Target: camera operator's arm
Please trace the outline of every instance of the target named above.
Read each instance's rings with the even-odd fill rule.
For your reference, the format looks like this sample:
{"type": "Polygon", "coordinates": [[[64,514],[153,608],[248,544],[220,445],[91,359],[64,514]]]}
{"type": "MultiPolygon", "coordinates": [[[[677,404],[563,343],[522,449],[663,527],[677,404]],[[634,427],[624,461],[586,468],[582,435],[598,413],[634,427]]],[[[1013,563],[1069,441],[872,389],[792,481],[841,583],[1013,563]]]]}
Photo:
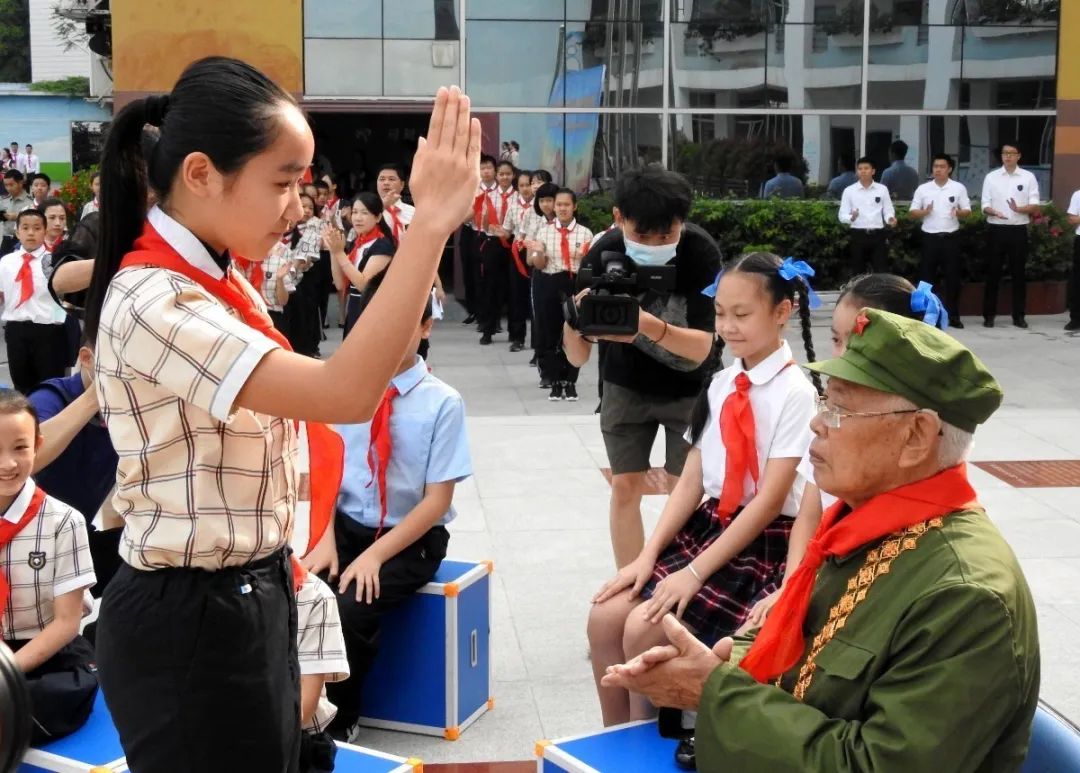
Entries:
{"type": "MultiPolygon", "coordinates": [[[[568,361],[575,368],[583,367],[589,360],[593,346],[593,342],[585,338],[577,331],[572,328],[568,323],[564,322],[563,329],[563,348],[568,361]]],[[[587,289],[582,291],[575,296],[575,303],[580,305],[581,300],[591,291],[587,289]]]]}
{"type": "MultiPolygon", "coordinates": [[[[678,357],[700,364],[708,358],[713,344],[713,334],[707,331],[671,325],[651,314],[642,310],[639,314],[639,333],[678,357]]],[[[617,340],[607,338],[603,340],[617,340]]]]}

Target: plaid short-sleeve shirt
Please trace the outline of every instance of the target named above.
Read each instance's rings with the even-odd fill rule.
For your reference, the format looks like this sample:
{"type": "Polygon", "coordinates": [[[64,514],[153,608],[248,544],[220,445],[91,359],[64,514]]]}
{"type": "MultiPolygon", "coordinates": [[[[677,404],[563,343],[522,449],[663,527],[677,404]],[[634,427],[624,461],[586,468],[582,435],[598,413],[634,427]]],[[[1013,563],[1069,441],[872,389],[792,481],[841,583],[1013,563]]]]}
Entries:
{"type": "MultiPolygon", "coordinates": [[[[10,587],[10,599],[0,623],[0,638],[6,641],[30,640],[42,631],[54,618],[53,606],[55,598],[75,590],[86,590],[96,583],[88,542],[86,525],[83,516],[59,500],[46,496],[37,514],[6,547],[0,547],[0,569],[7,577],[10,587]]],[[[18,521],[27,510],[36,489],[34,481],[27,481],[19,495],[1,518],[18,521]]]]}
{"type": "MultiPolygon", "coordinates": [[[[256,366],[277,344],[245,324],[210,293],[186,277],[163,269],[138,267],[121,270],[112,280],[103,305],[97,348],[95,383],[103,416],[119,458],[113,506],[125,522],[119,553],[130,566],[143,570],[180,566],[212,570],[245,564],[269,555],[285,545],[297,496],[297,440],[293,422],[235,407],[236,398],[256,366]]],[[[152,227],[185,259],[211,276],[223,277],[223,271],[191,232],[157,208],[148,215],[152,227]]]]}
{"type": "MultiPolygon", "coordinates": [[[[561,232],[562,226],[557,220],[541,225],[538,230],[535,239],[544,245],[547,261],[543,271],[548,274],[552,274],[565,271],[561,250],[562,236],[561,232]]],[[[579,224],[574,220],[569,225],[568,243],[569,242],[572,271],[577,272],[584,254],[588,251],[593,235],[589,229],[579,224]]]]}
{"type": "MultiPolygon", "coordinates": [[[[337,603],[334,593],[326,584],[313,574],[309,573],[296,595],[298,627],[298,654],[301,676],[319,675],[324,676],[326,682],[340,682],[348,678],[350,673],[337,603]]],[[[337,709],[328,699],[324,686],[316,711],[311,720],[303,729],[318,732],[324,731],[336,715],[337,709]]]]}

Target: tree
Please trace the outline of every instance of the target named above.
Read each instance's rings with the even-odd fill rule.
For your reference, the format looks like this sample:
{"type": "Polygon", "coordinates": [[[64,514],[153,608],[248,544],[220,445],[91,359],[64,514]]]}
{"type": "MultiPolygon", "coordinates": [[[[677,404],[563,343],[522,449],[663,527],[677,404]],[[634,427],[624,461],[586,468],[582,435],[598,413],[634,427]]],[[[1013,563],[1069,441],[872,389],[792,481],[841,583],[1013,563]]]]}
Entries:
{"type": "Polygon", "coordinates": [[[8,82],[25,83],[31,80],[29,16],[29,0],[0,0],[0,82],[8,82]]]}

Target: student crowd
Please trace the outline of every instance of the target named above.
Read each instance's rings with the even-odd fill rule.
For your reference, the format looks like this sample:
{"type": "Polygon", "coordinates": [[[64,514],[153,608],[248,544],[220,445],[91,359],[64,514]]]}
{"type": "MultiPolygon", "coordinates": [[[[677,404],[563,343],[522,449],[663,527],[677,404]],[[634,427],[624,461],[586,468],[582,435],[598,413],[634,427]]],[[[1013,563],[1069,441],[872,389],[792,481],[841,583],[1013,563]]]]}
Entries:
{"type": "MultiPolygon", "coordinates": [[[[71,232],[47,196],[24,205],[21,171],[9,170],[0,289],[14,390],[0,397],[0,631],[31,685],[39,742],[68,733],[85,721],[99,677],[132,770],[295,770],[332,771],[335,740],[353,736],[383,615],[430,580],[446,553],[455,485],[472,474],[462,397],[427,368],[428,339],[445,297],[436,269],[443,245],[458,228],[469,318],[489,346],[505,319],[511,352],[531,346],[550,400],[576,400],[577,373],[595,343],[563,323],[562,305],[583,262],[596,267],[604,250],[620,249],[643,263],[676,265],[676,289],[641,310],[640,336],[602,338],[604,367],[680,372],[679,417],[648,415],[649,402],[603,423],[605,442],[630,472],[640,460],[627,443],[666,427],[674,485],[655,534],[617,552],[618,574],[595,595],[587,631],[605,724],[650,716],[657,705],[695,712],[704,769],[917,769],[947,753],[949,770],[1018,769],[1038,691],[1038,650],[1031,598],[1015,559],[978,504],[963,472],[973,433],[1001,404],[999,384],[973,354],[945,333],[949,317],[930,287],[878,272],[852,279],[833,313],[834,358],[818,364],[809,333],[812,266],[756,251],[724,264],[709,236],[685,222],[691,195],[686,181],[659,168],[631,173],[616,189],[615,227],[597,236],[575,220],[576,195],[550,178],[480,154],[478,126],[458,90],[441,91],[411,179],[415,207],[404,200],[405,172],[395,163],[380,168],[375,190],[342,201],[332,176],[299,183],[313,152],[313,137],[291,97],[241,61],[213,58],[190,65],[171,95],[134,100],[114,120],[103,161],[104,195],[71,232]],[[343,347],[318,363],[332,292],[342,298],[343,347]],[[798,315],[811,376],[804,375],[783,335],[792,315],[798,315]],[[99,625],[80,635],[80,620],[107,585],[99,625]],[[85,307],[86,338],[77,346],[70,321],[85,307]],[[145,125],[160,129],[152,154],[142,142],[145,125]],[[225,82],[235,88],[229,106],[212,99],[225,82]]],[[[875,263],[891,206],[861,161],[858,181],[843,192],[839,217],[854,228],[852,273],[875,263]]],[[[931,237],[946,231],[970,208],[946,157],[934,160],[935,179],[916,190],[914,211],[931,237]]],[[[1039,196],[1007,151],[983,206],[1002,228],[1017,228],[1039,196]]],[[[680,764],[697,764],[692,722],[679,715],[680,764]]],[[[952,252],[929,239],[927,266],[948,265],[952,252]]],[[[1080,227],[1080,195],[1069,211],[1080,227]]]]}

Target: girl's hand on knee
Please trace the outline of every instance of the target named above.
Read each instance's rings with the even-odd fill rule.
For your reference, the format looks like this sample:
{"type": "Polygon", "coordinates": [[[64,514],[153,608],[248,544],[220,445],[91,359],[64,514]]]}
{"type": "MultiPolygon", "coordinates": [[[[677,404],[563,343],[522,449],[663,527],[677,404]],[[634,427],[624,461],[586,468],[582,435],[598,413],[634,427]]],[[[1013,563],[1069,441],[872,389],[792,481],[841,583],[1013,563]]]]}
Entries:
{"type": "Polygon", "coordinates": [[[690,602],[702,587],[702,583],[687,569],[683,569],[659,581],[652,597],[643,606],[643,616],[653,624],[657,624],[661,622],[665,614],[672,612],[676,618],[681,618],[690,602]]]}
{"type": "Polygon", "coordinates": [[[593,598],[592,603],[596,604],[604,602],[616,595],[620,591],[630,587],[630,600],[636,598],[651,576],[653,569],[653,562],[644,557],[640,557],[621,569],[613,579],[604,584],[593,598]]]}
{"type": "Polygon", "coordinates": [[[778,599],[781,591],[778,590],[757,602],[752,609],[745,622],[736,633],[742,634],[746,632],[762,625],[778,599]]]}
{"type": "Polygon", "coordinates": [[[370,551],[365,551],[352,562],[342,574],[338,592],[344,594],[347,590],[350,583],[356,580],[356,601],[371,604],[380,597],[379,574],[382,562],[370,554],[370,551]]]}

